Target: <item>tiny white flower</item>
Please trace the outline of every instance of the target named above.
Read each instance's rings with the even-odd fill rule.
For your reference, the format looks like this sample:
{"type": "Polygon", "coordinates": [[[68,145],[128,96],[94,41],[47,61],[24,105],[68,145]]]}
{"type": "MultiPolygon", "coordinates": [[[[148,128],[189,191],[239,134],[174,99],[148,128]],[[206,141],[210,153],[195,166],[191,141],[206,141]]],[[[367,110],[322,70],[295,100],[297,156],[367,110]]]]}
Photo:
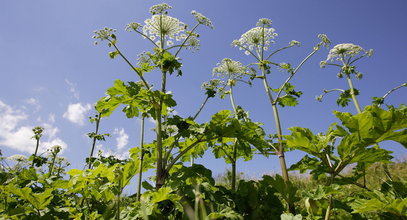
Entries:
{"type": "Polygon", "coordinates": [[[170,40],[169,39],[166,43],[168,47],[169,46],[170,47],[174,45],[174,42],[170,40]]]}

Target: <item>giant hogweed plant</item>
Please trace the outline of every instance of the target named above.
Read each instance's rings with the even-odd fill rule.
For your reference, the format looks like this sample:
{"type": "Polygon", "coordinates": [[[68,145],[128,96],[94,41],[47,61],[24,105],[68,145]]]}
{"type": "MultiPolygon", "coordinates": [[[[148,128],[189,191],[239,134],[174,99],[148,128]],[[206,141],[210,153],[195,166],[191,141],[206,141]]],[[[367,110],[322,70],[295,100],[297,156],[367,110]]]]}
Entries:
{"type": "MultiPolygon", "coordinates": [[[[216,84],[219,95],[223,99],[228,94],[233,111],[234,118],[240,122],[252,123],[248,117],[248,113],[243,110],[241,106],[236,105],[233,90],[237,83],[238,82],[243,82],[251,85],[251,81],[245,81],[244,77],[249,75],[247,68],[243,66],[240,62],[225,58],[213,69],[213,75],[216,75],[218,79],[213,79],[211,84],[216,84]]],[[[251,160],[255,149],[251,147],[250,143],[234,138],[222,138],[219,144],[212,148],[216,158],[223,157],[227,163],[232,164],[231,173],[231,188],[234,192],[236,188],[236,172],[237,160],[244,157],[244,161],[251,160]]],[[[265,153],[268,147],[266,143],[254,145],[256,146],[260,153],[265,153]]],[[[261,130],[256,131],[254,130],[247,130],[247,132],[256,132],[262,136],[266,134],[261,130]]],[[[262,124],[258,124],[253,123],[253,129],[262,124]]]]}
{"type": "Polygon", "coordinates": [[[201,25],[213,27],[210,20],[196,11],[191,11],[198,23],[189,31],[188,26],[177,19],[168,15],[168,11],[171,7],[166,4],[162,4],[151,7],[152,18],[146,20],[144,25],[137,23],[131,23],[127,25],[126,30],[139,34],[153,45],[153,51],[140,54],[138,64],[132,64],[120,50],[117,43],[117,39],[113,29],[107,28],[97,31],[94,38],[104,41],[108,41],[108,46],[115,49],[109,53],[111,58],[118,56],[122,57],[140,79],[140,81],[126,83],[117,79],[112,87],[107,90],[107,96],[100,99],[96,106],[102,117],[108,117],[120,105],[125,105],[123,111],[128,118],[138,117],[140,113],[153,118],[156,123],[155,133],[156,137],[150,149],[156,160],[155,166],[156,170],[155,180],[157,190],[164,185],[172,167],[180,161],[189,160],[190,156],[196,157],[202,155],[208,146],[213,146],[221,137],[232,138],[239,138],[253,144],[264,144],[262,133],[248,133],[243,131],[253,129],[261,129],[258,125],[254,128],[252,123],[239,123],[232,116],[231,111],[221,111],[213,116],[209,123],[197,124],[194,120],[202,109],[208,98],[213,97],[214,90],[208,87],[206,93],[207,97],[198,112],[194,117],[183,118],[177,115],[169,115],[169,109],[175,107],[176,103],[171,93],[167,92],[167,77],[177,71],[177,76],[182,76],[180,58],[178,57],[182,49],[197,49],[199,45],[198,35],[195,31],[201,25]],[[143,75],[156,70],[161,74],[161,88],[157,90],[145,79],[143,75]]]}
{"type": "MultiPolygon", "coordinates": [[[[349,86],[348,90],[339,89],[325,90],[323,95],[316,97],[320,102],[327,93],[340,90],[341,94],[337,101],[337,105],[346,106],[352,100],[358,113],[354,115],[344,112],[334,111],[335,116],[340,120],[340,125],[336,123],[332,124],[326,133],[313,134],[309,129],[297,127],[290,128],[292,134],[286,136],[287,146],[308,153],[299,162],[291,166],[289,170],[298,170],[302,172],[310,170],[315,179],[326,179],[326,187],[320,187],[317,191],[325,196],[318,196],[314,193],[306,193],[306,203],[309,207],[308,212],[310,216],[323,215],[320,209],[318,214],[315,208],[316,200],[320,200],[318,205],[325,208],[325,219],[329,219],[334,206],[334,195],[338,196],[340,192],[340,185],[353,184],[368,192],[373,191],[366,187],[365,169],[374,163],[389,163],[392,158],[391,152],[379,147],[380,142],[391,140],[399,143],[407,148],[407,125],[406,108],[402,106],[398,108],[390,106],[388,110],[379,108],[381,103],[367,107],[362,111],[356,97],[360,92],[354,88],[351,76],[355,75],[358,79],[362,78],[362,74],[356,70],[355,62],[366,56],[371,56],[372,50],[366,51],[361,46],[349,44],[338,44],[330,50],[327,60],[321,62],[321,68],[330,65],[340,67],[339,78],[346,77],[349,86]],[[343,176],[342,171],[355,163],[354,171],[351,177],[343,176]],[[321,199],[329,198],[327,203],[321,203],[321,199]],[[357,182],[362,177],[363,183],[357,182]]],[[[403,211],[399,210],[403,202],[391,204],[395,207],[392,214],[401,215],[403,211]]],[[[364,213],[364,209],[358,209],[363,202],[357,199],[355,213],[364,213]]],[[[401,86],[389,91],[392,92],[401,86]]],[[[382,196],[380,193],[372,194],[382,196]]]]}
{"type": "Polygon", "coordinates": [[[266,18],[262,18],[257,22],[256,26],[245,33],[237,40],[232,41],[232,46],[237,47],[247,55],[252,56],[255,60],[255,62],[247,66],[252,72],[251,79],[260,79],[262,82],[269,101],[271,105],[275,122],[278,147],[273,145],[272,149],[279,156],[282,171],[282,175],[285,181],[289,181],[288,173],[284,155],[284,147],[281,121],[278,112],[278,105],[282,107],[291,106],[295,106],[299,103],[297,99],[301,96],[302,92],[295,90],[295,86],[289,83],[291,80],[307,60],[315,54],[319,50],[321,46],[328,46],[330,43],[326,35],[321,34],[318,36],[322,41],[316,45],[311,53],[300,62],[298,66],[293,67],[288,63],[277,63],[270,60],[274,55],[289,48],[301,45],[298,41],[292,40],[288,45],[270,52],[269,51],[270,48],[275,41],[277,34],[272,26],[272,21],[266,18]],[[271,73],[271,66],[275,66],[289,73],[289,77],[283,82],[281,86],[274,88],[270,87],[270,82],[268,78],[271,73]],[[256,66],[260,73],[258,74],[255,68],[251,66],[256,66]]]}

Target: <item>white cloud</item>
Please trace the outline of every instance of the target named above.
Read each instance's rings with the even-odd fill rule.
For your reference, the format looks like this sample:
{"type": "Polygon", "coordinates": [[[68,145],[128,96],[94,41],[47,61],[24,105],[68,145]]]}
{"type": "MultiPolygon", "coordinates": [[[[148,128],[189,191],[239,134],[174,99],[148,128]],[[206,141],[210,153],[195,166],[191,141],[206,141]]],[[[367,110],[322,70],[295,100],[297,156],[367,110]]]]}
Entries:
{"type": "MultiPolygon", "coordinates": [[[[34,153],[36,145],[36,140],[31,137],[34,135],[32,129],[35,126],[27,125],[28,115],[19,109],[13,108],[0,100],[0,147],[6,147],[22,152],[30,153],[30,154],[34,153]],[[21,124],[26,123],[23,125],[21,124]]],[[[54,145],[60,145],[63,149],[67,149],[67,144],[60,139],[55,136],[59,131],[59,129],[53,125],[45,123],[46,124],[40,125],[45,128],[43,136],[41,139],[39,148],[38,152],[41,153],[45,152],[48,148],[54,145]],[[45,139],[48,141],[43,141],[45,139]]]]}
{"type": "Polygon", "coordinates": [[[91,109],[91,105],[89,104],[85,104],[78,103],[74,104],[69,104],[67,111],[63,114],[63,117],[67,119],[73,123],[83,126],[86,117],[86,113],[91,109]]]}
{"type": "Polygon", "coordinates": [[[42,151],[40,152],[45,152],[46,149],[50,149],[52,147],[56,145],[58,145],[62,148],[60,154],[62,154],[68,147],[66,143],[59,138],[56,138],[49,141],[45,142],[43,142],[41,144],[41,149],[42,151]]]}
{"type": "Polygon", "coordinates": [[[120,150],[124,148],[128,143],[128,141],[129,137],[125,131],[124,128],[119,129],[117,128],[116,127],[113,133],[113,134],[117,135],[116,139],[117,145],[117,149],[120,150]]]}
{"type": "Polygon", "coordinates": [[[66,84],[69,86],[69,89],[73,96],[78,100],[79,100],[79,91],[76,90],[76,85],[68,80],[69,79],[65,79],[66,84]]]}
{"type": "Polygon", "coordinates": [[[49,122],[51,123],[55,123],[55,115],[56,114],[53,113],[49,114],[48,119],[49,122]]]}
{"type": "Polygon", "coordinates": [[[129,151],[122,151],[124,152],[118,151],[113,151],[109,149],[104,148],[102,144],[98,144],[100,145],[96,145],[96,151],[93,156],[95,156],[94,157],[98,155],[98,151],[100,151],[102,156],[108,157],[109,156],[114,156],[116,158],[121,160],[129,158],[130,154],[129,155],[129,151]]]}

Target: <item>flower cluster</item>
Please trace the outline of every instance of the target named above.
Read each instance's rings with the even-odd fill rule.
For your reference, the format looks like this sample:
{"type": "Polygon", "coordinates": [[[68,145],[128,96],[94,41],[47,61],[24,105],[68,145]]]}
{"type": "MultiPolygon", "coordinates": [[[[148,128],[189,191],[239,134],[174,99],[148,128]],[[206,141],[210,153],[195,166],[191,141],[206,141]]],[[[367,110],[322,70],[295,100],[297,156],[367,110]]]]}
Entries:
{"type": "MultiPolygon", "coordinates": [[[[183,34],[187,27],[184,23],[173,17],[165,15],[153,15],[151,19],[146,19],[143,28],[143,34],[149,37],[153,42],[157,38],[161,38],[166,39],[167,37],[170,39],[176,39],[178,41],[185,39],[187,35],[183,34]]],[[[161,42],[157,40],[156,45],[160,46],[161,42]]],[[[168,45],[171,45],[173,42],[169,39],[168,45]]]]}
{"type": "Polygon", "coordinates": [[[214,69],[213,67],[213,74],[219,73],[218,74],[219,77],[224,77],[225,75],[229,78],[232,78],[229,76],[234,75],[235,75],[235,78],[239,77],[247,73],[246,68],[239,61],[235,61],[231,59],[227,58],[225,58],[220,62],[222,63],[217,63],[217,65],[214,69]]]}
{"type": "Polygon", "coordinates": [[[333,47],[329,52],[327,59],[327,61],[333,61],[334,59],[339,60],[341,60],[343,56],[344,57],[353,57],[360,54],[360,53],[364,53],[370,56],[369,54],[370,54],[372,50],[368,51],[365,50],[361,47],[357,45],[349,43],[342,43],[344,44],[339,44],[333,47]]]}
{"type": "MultiPolygon", "coordinates": [[[[115,29],[104,27],[106,28],[94,31],[95,35],[91,37],[94,39],[99,39],[100,41],[107,40],[112,36],[113,32],[117,31],[115,29]]],[[[94,43],[97,44],[97,42],[94,43]]]]}
{"type": "Polygon", "coordinates": [[[191,14],[197,19],[198,23],[202,24],[209,27],[213,29],[214,27],[210,19],[209,19],[200,13],[199,13],[194,10],[190,12],[192,13],[191,14]]]}
{"type": "Polygon", "coordinates": [[[200,44],[200,42],[197,36],[193,35],[191,35],[188,39],[186,44],[185,46],[186,48],[191,50],[196,49],[194,50],[199,50],[200,44]]]}
{"type": "Polygon", "coordinates": [[[288,44],[291,46],[300,46],[300,42],[295,40],[293,40],[288,44]]]}
{"type": "Polygon", "coordinates": [[[158,14],[162,14],[164,13],[166,14],[168,9],[171,9],[172,7],[165,3],[161,3],[163,4],[152,5],[154,6],[150,7],[150,13],[154,15],[158,14]]]}
{"type": "Polygon", "coordinates": [[[126,28],[125,29],[125,30],[130,32],[132,31],[136,31],[141,27],[143,26],[139,23],[134,22],[127,24],[126,28]]]}
{"type": "Polygon", "coordinates": [[[274,44],[274,39],[277,35],[274,28],[269,27],[269,28],[265,27],[271,25],[271,20],[262,18],[256,25],[262,25],[262,27],[255,27],[243,34],[239,40],[235,40],[232,42],[232,46],[237,47],[241,50],[245,50],[245,54],[248,55],[254,51],[259,54],[262,51],[266,51],[272,42],[274,44]]]}
{"type": "Polygon", "coordinates": [[[28,160],[24,155],[16,154],[17,155],[13,155],[7,158],[9,160],[17,162],[26,162],[28,160]]]}
{"type": "Polygon", "coordinates": [[[256,26],[261,27],[271,27],[272,21],[270,19],[266,18],[261,18],[256,24],[256,26]]]}

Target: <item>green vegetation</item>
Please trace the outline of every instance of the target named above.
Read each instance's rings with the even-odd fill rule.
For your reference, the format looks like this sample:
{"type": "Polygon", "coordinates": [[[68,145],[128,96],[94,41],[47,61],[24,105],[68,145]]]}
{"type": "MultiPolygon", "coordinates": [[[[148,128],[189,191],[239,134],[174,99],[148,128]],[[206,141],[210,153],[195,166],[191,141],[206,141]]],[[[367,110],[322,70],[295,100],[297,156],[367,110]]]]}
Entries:
{"type": "Polygon", "coordinates": [[[134,72],[137,81],[116,80],[94,107],[98,113],[89,120],[95,123],[95,131],[88,134],[92,141],[89,157],[85,159],[87,164],[87,169],[64,170],[70,164],[63,158],[59,157],[60,147],[56,146],[49,150],[47,157],[37,155],[39,142],[44,129],[40,127],[33,128],[36,144],[35,153],[28,159],[20,155],[0,158],[0,218],[6,219],[327,219],[407,219],[407,161],[392,162],[392,152],[381,148],[379,144],[384,141],[394,141],[407,148],[407,109],[404,105],[381,107],[388,95],[406,85],[397,86],[382,97],[374,97],[372,106],[361,107],[356,98],[360,91],[353,87],[352,76],[361,79],[361,73],[356,70],[355,62],[373,54],[354,44],[338,44],[330,50],[327,60],[321,62],[321,67],[330,66],[340,67],[339,78],[346,77],[350,89],[325,90],[319,100],[332,91],[340,91],[338,105],[345,106],[352,101],[359,114],[335,111],[338,122],[327,126],[327,132],[315,134],[308,128],[292,127],[290,135],[281,133],[283,125],[278,113],[281,108],[296,106],[301,95],[290,82],[303,64],[323,46],[330,47],[330,40],[322,33],[312,51],[295,67],[288,63],[275,63],[271,59],[275,54],[300,44],[296,41],[291,41],[288,46],[269,52],[269,48],[274,41],[275,31],[271,26],[271,20],[263,18],[238,40],[233,41],[232,45],[254,57],[255,62],[248,65],[226,58],[213,69],[214,79],[202,85],[207,97],[194,115],[186,118],[169,113],[178,105],[167,89],[167,78],[176,75],[182,77],[181,51],[199,49],[199,34],[195,31],[201,26],[213,27],[210,20],[196,11],[191,11],[197,22],[192,29],[177,19],[167,15],[170,8],[166,3],[150,7],[152,17],[146,20],[144,25],[137,23],[128,24],[126,30],[142,36],[154,47],[150,52],[141,53],[135,65],[120,49],[115,29],[107,28],[95,32],[95,39],[108,45],[112,50],[109,54],[110,59],[121,58],[134,72]],[[123,160],[94,154],[95,143],[110,135],[98,133],[103,119],[116,112],[117,107],[130,119],[140,117],[142,121],[139,146],[131,149],[129,159],[123,160]],[[264,85],[276,127],[276,134],[267,135],[260,122],[253,122],[246,111],[237,104],[239,99],[234,96],[235,85],[239,82],[251,84],[253,80],[261,80],[264,85]],[[258,180],[247,180],[236,168],[238,159],[252,160],[255,153],[266,157],[277,155],[281,165],[282,175],[264,176],[258,180]],[[203,165],[193,164],[188,167],[186,163],[209,151],[231,165],[231,170],[216,183],[211,171],[203,165]],[[210,98],[229,97],[232,110],[221,110],[213,115],[207,122],[199,124],[195,120],[210,98]],[[269,82],[274,67],[288,73],[288,77],[278,88],[270,88],[269,82]],[[144,143],[144,121],[148,117],[155,121],[155,140],[150,143],[144,143]],[[284,152],[288,150],[298,150],[307,154],[299,161],[287,169],[284,152]],[[138,178],[137,194],[129,196],[123,195],[123,190],[134,178],[138,178]],[[161,83],[158,89],[145,79],[145,75],[157,72],[161,83]],[[155,168],[154,185],[142,180],[142,173],[155,168]],[[302,178],[289,171],[308,173],[302,178]]]}

